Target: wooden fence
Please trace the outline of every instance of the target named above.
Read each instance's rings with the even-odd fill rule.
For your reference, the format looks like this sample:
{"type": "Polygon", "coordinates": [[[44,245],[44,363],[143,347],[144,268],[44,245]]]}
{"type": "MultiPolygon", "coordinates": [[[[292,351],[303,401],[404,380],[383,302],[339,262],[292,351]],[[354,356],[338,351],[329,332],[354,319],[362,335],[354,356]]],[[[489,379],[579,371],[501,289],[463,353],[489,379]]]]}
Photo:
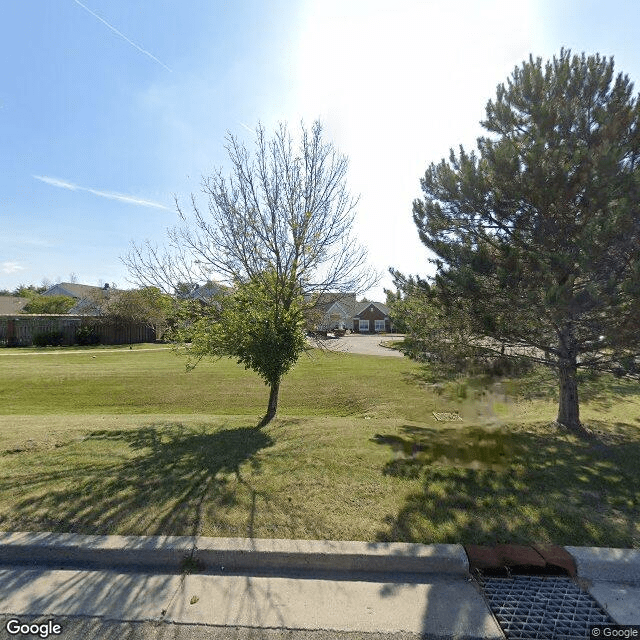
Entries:
{"type": "Polygon", "coordinates": [[[156,338],[155,331],[147,325],[128,323],[114,323],[87,316],[19,314],[21,315],[0,315],[0,345],[7,346],[29,346],[33,345],[35,337],[45,334],[59,333],[62,337],[62,345],[72,345],[77,343],[76,335],[78,330],[84,327],[89,327],[96,336],[101,344],[129,344],[147,342],[154,342],[156,338]]]}

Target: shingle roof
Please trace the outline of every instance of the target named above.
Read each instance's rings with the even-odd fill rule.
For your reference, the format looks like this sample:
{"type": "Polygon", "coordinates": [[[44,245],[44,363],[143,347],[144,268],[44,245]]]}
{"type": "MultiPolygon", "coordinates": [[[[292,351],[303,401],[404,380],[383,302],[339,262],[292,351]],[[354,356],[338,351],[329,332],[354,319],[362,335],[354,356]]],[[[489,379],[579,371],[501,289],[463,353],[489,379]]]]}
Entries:
{"type": "Polygon", "coordinates": [[[28,304],[30,298],[15,296],[0,296],[0,315],[11,315],[21,313],[22,309],[28,304]]]}
{"type": "Polygon", "coordinates": [[[98,293],[106,291],[117,291],[117,289],[108,288],[74,283],[68,283],[64,282],[53,285],[41,295],[67,295],[79,299],[94,296],[98,293]]]}
{"type": "Polygon", "coordinates": [[[335,304],[339,304],[348,315],[353,316],[357,305],[356,296],[355,294],[350,294],[329,292],[321,295],[315,305],[315,309],[322,313],[328,313],[331,307],[335,304]]]}
{"type": "Polygon", "coordinates": [[[387,316],[391,315],[390,314],[388,307],[382,303],[371,301],[364,301],[359,303],[358,302],[354,312],[354,316],[360,315],[364,311],[370,306],[373,305],[375,306],[387,316]]]}
{"type": "Polygon", "coordinates": [[[207,302],[222,292],[229,291],[229,288],[215,282],[210,282],[203,285],[195,284],[190,291],[179,294],[178,297],[182,299],[201,300],[199,301],[207,302]]]}

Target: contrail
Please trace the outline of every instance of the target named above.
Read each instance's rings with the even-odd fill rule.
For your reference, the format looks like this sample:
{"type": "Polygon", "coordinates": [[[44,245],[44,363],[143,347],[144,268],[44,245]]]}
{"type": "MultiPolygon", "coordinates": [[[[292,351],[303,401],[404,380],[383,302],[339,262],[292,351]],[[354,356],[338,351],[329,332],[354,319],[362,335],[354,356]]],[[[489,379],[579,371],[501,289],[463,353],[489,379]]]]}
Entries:
{"type": "Polygon", "coordinates": [[[81,2],[78,0],[72,0],[100,21],[111,30],[142,53],[146,55],[170,72],[173,70],[171,69],[155,56],[132,41],[110,24],[105,20],[91,10],[81,2]]]}
{"type": "Polygon", "coordinates": [[[46,176],[33,175],[33,178],[53,186],[75,191],[85,191],[104,198],[113,199],[137,205],[162,209],[170,211],[171,209],[157,202],[146,200],[123,194],[112,192],[102,191],[90,188],[79,186],[69,182],[46,176]]]}
{"type": "Polygon", "coordinates": [[[247,125],[244,123],[240,121],[237,121],[238,123],[239,124],[248,131],[254,134],[255,134],[255,131],[247,125]]]}

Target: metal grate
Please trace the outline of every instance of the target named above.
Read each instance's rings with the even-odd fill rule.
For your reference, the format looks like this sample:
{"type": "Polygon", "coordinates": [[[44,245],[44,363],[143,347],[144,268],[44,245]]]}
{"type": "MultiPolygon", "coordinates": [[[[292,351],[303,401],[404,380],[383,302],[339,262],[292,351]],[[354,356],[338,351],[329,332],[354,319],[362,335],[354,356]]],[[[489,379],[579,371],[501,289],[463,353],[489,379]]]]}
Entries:
{"type": "Polygon", "coordinates": [[[584,640],[589,637],[589,627],[596,624],[614,623],[609,616],[589,594],[583,591],[569,578],[525,576],[516,576],[509,578],[481,577],[479,581],[489,605],[507,638],[511,640],[584,640]]]}
{"type": "Polygon", "coordinates": [[[437,421],[443,421],[447,422],[452,421],[462,421],[462,417],[456,412],[431,412],[437,421]]]}

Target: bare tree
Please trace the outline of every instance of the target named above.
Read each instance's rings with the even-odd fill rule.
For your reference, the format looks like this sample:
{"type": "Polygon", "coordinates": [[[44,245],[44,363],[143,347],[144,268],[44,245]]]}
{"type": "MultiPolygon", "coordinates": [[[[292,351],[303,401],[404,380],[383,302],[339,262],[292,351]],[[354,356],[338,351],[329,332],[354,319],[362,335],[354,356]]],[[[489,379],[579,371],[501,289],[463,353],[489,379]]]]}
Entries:
{"type": "MultiPolygon", "coordinates": [[[[380,277],[366,267],[366,250],[352,237],[352,226],[358,199],[351,196],[346,185],[348,159],[322,138],[322,124],[316,120],[310,131],[301,126],[301,139],[296,147],[285,123],[281,124],[271,139],[267,139],[263,125],[256,128],[255,150],[251,152],[236,137],[228,133],[226,147],[232,170],[227,178],[221,169],[203,179],[202,190],[208,201],[206,211],[199,206],[195,194],[191,195],[191,212],[185,211],[176,197],[176,205],[183,224],[168,231],[168,244],[162,248],[147,242],[140,246],[136,244],[123,260],[135,282],[143,286],[156,286],[171,293],[179,282],[202,282],[214,277],[229,285],[262,279],[263,274],[275,272],[277,286],[283,302],[291,295],[302,294],[306,298],[329,291],[361,293],[374,286],[380,277]]],[[[273,283],[270,276],[264,282],[273,283]]]]}
{"type": "MultiPolygon", "coordinates": [[[[314,305],[325,292],[362,293],[376,284],[380,277],[366,266],[366,251],[351,234],[358,199],[351,196],[346,185],[348,159],[322,138],[322,124],[317,120],[309,131],[301,124],[301,138],[295,144],[285,124],[281,124],[269,140],[262,125],[256,128],[255,148],[251,151],[231,133],[227,135],[225,147],[232,167],[228,176],[220,169],[202,181],[202,190],[208,202],[204,210],[192,193],[190,210],[184,209],[176,197],[176,205],[182,223],[168,231],[167,245],[159,247],[147,241],[142,245],[133,244],[130,253],[122,258],[134,281],[141,286],[153,286],[172,294],[181,283],[197,283],[215,279],[232,287],[261,285],[264,295],[258,296],[270,306],[262,312],[272,316],[276,324],[297,305],[301,314],[314,305]]],[[[278,376],[271,385],[270,413],[276,414],[278,376]]]]}

